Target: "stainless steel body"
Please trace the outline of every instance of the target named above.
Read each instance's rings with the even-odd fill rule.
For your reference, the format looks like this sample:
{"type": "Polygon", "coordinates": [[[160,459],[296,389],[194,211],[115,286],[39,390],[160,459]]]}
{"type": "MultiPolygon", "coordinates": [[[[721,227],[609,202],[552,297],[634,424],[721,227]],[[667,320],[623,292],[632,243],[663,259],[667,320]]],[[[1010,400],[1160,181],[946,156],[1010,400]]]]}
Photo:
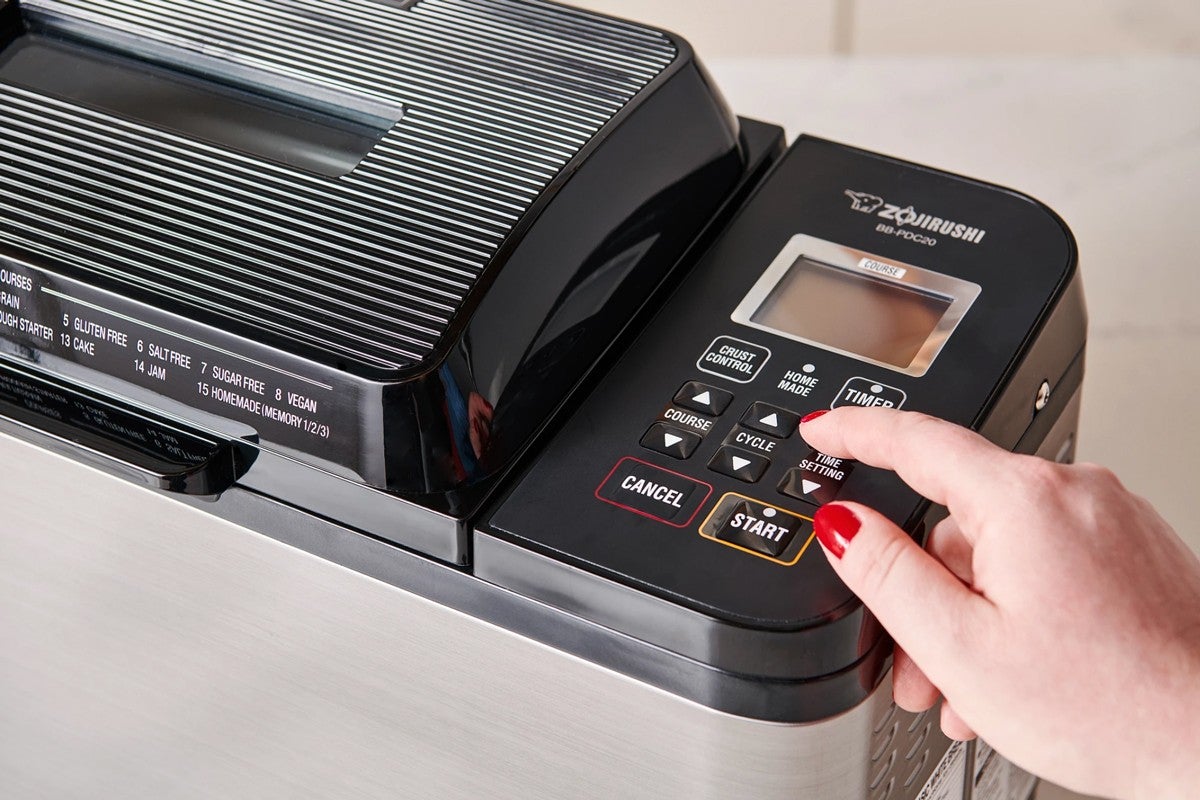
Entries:
{"type": "MultiPolygon", "coordinates": [[[[155,194],[125,197],[124,184],[87,189],[137,212],[118,232],[157,295],[91,262],[99,251],[88,241],[83,266],[41,241],[72,231],[67,195],[41,196],[82,169],[88,176],[129,176],[85,147],[86,168],[59,164],[58,150],[21,157],[21,201],[0,224],[0,798],[815,798],[816,800],[1023,800],[998,756],[976,773],[973,746],[950,745],[935,715],[906,715],[889,702],[890,643],[875,619],[814,551],[801,563],[747,558],[675,517],[629,514],[634,505],[601,501],[612,463],[640,462],[658,503],[681,493],[663,475],[690,482],[695,513],[735,496],[805,521],[817,498],[788,492],[763,470],[799,471],[806,449],[794,429],[804,413],[836,404],[835,387],[874,382],[861,374],[859,350],[768,325],[735,327],[729,303],[752,289],[747,264],[767,265],[788,239],[845,243],[783,256],[759,292],[809,255],[817,268],[886,274],[944,299],[946,326],[932,329],[921,363],[880,386],[913,399],[911,407],[974,426],[1003,447],[1070,458],[1085,337],[1073,237],[1048,208],[997,188],[806,136],[783,155],[782,130],[733,119],[684,42],[537,0],[425,0],[419,4],[354,0],[350,33],[383,37],[373,62],[398,67],[393,49],[436,61],[437,80],[373,73],[386,97],[340,72],[330,89],[365,91],[395,112],[350,173],[313,175],[93,110],[80,110],[90,142],[135,130],[155,194]],[[475,242],[473,266],[429,338],[399,348],[359,335],[429,287],[410,286],[355,320],[350,295],[310,316],[306,281],[280,292],[244,265],[194,256],[173,238],[159,252],[143,241],[164,186],[201,168],[240,203],[262,177],[274,202],[319,207],[353,189],[353,213],[310,231],[296,216],[273,243],[288,251],[312,237],[337,252],[295,263],[325,288],[332,268],[379,264],[344,242],[380,208],[415,226],[461,224],[439,207],[486,172],[477,200],[521,234],[475,242]],[[729,394],[710,419],[735,435],[742,424],[766,426],[772,460],[751,480],[714,468],[708,452],[675,455],[648,446],[641,415],[729,394]],[[624,92],[586,102],[596,116],[542,173],[459,159],[443,140],[442,123],[534,160],[547,142],[539,91],[592,95],[587,76],[615,70],[624,92]],[[851,184],[922,206],[965,207],[964,218],[1032,221],[984,230],[905,256],[904,241],[879,243],[879,221],[846,207],[851,184]],[[461,23],[482,33],[482,59],[516,46],[537,70],[564,57],[579,70],[586,91],[556,79],[483,77],[442,44],[461,23]],[[278,300],[259,332],[241,294],[175,296],[176,263],[231,281],[253,301],[278,300]],[[748,346],[719,388],[682,392],[722,337],[748,346]],[[749,386],[775,352],[772,370],[793,363],[811,377],[802,393],[769,375],[749,386]],[[437,188],[397,196],[389,187],[421,174],[437,188]],[[527,117],[492,102],[510,93],[534,104],[527,117]],[[325,388],[316,400],[278,376],[325,388]],[[444,175],[422,145],[449,158],[444,175]],[[554,56],[525,46],[548,37],[554,56]]],[[[0,0],[7,59],[52,53],[68,32],[77,50],[59,59],[107,58],[132,81],[151,80],[130,64],[126,22],[177,11],[171,37],[192,30],[205,57],[250,43],[260,58],[275,43],[224,6],[215,22],[182,2],[156,2],[154,13],[122,0],[104,18],[125,33],[98,39],[90,25],[75,29],[90,7],[74,0],[0,0]]],[[[887,474],[857,469],[842,499],[863,499],[915,533],[939,512],[887,474]]],[[[440,280],[443,254],[408,227],[371,229],[376,256],[401,243],[437,264],[422,279],[440,280]]],[[[19,108],[0,123],[62,132],[39,117],[36,86],[7,89],[19,108]]],[[[236,240],[248,262],[270,261],[258,235],[236,240]]],[[[338,66],[359,44],[329,44],[322,65],[338,66]]],[[[276,80],[263,80],[265,116],[277,103],[276,80]]],[[[274,21],[278,2],[248,5],[274,21]]],[[[346,32],[327,18],[329,43],[346,32]]]]}
{"type": "Polygon", "coordinates": [[[921,725],[929,739],[906,760],[912,737],[891,712],[886,681],[870,700],[836,719],[812,725],[770,724],[719,713],[326,561],[193,508],[0,434],[0,528],[0,793],[6,798],[523,798],[725,798],[855,800],[878,796],[891,777],[895,796],[928,749],[933,749],[908,789],[919,790],[947,743],[921,725]],[[70,496],[50,497],[48,487],[70,487],[70,496]],[[876,781],[889,758],[895,764],[876,781]]]}

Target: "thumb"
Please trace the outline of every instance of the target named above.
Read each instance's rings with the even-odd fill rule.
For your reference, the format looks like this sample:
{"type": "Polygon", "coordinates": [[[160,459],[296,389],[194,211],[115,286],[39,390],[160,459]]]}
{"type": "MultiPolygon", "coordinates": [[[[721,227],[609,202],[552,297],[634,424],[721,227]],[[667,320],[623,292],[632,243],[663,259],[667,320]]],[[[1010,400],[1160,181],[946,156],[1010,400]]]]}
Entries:
{"type": "Polygon", "coordinates": [[[868,507],[853,503],[834,503],[822,507],[814,516],[815,531],[835,571],[843,581],[865,604],[899,645],[937,685],[950,676],[947,672],[959,665],[948,664],[948,659],[965,657],[961,645],[965,631],[975,629],[987,601],[976,594],[890,520],[868,507]]]}

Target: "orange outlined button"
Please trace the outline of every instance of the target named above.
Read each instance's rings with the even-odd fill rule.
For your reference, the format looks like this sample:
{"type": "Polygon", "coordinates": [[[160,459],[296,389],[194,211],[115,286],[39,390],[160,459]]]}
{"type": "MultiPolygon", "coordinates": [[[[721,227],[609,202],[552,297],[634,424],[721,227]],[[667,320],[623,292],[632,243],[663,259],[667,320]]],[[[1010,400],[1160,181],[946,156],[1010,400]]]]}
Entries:
{"type": "Polygon", "coordinates": [[[701,535],[720,543],[785,566],[796,564],[812,542],[814,535],[812,519],[736,493],[726,493],[699,529],[701,535]]]}

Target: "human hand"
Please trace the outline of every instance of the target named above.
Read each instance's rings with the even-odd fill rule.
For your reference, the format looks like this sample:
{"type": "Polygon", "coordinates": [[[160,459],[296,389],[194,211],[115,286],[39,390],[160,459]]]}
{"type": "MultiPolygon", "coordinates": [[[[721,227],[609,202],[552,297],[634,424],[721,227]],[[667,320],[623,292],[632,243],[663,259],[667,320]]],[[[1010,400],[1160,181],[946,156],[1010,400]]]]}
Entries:
{"type": "Polygon", "coordinates": [[[875,614],[897,643],[893,677],[896,703],[911,712],[931,708],[942,695],[942,728],[951,738],[968,739],[977,733],[1019,766],[1078,791],[1137,800],[1194,797],[1200,792],[1200,561],[1146,501],[1128,492],[1111,472],[1093,465],[1068,466],[1006,452],[968,430],[922,415],[885,409],[842,408],[801,424],[802,437],[821,452],[896,471],[914,490],[949,509],[951,515],[931,531],[925,552],[888,519],[857,503],[830,503],[815,514],[816,531],[836,572],[875,614]]]}

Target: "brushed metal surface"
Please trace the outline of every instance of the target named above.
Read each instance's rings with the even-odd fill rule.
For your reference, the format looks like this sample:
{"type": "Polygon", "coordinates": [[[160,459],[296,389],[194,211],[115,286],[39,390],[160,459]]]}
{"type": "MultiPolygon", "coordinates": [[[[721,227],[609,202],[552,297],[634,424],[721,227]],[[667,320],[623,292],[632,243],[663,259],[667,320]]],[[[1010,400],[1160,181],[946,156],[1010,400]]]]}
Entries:
{"type": "Polygon", "coordinates": [[[0,796],[7,798],[483,798],[723,798],[857,800],[866,795],[867,745],[875,719],[890,702],[886,689],[838,719],[807,726],[761,723],[715,712],[322,560],[66,459],[0,435],[0,796]]]}

